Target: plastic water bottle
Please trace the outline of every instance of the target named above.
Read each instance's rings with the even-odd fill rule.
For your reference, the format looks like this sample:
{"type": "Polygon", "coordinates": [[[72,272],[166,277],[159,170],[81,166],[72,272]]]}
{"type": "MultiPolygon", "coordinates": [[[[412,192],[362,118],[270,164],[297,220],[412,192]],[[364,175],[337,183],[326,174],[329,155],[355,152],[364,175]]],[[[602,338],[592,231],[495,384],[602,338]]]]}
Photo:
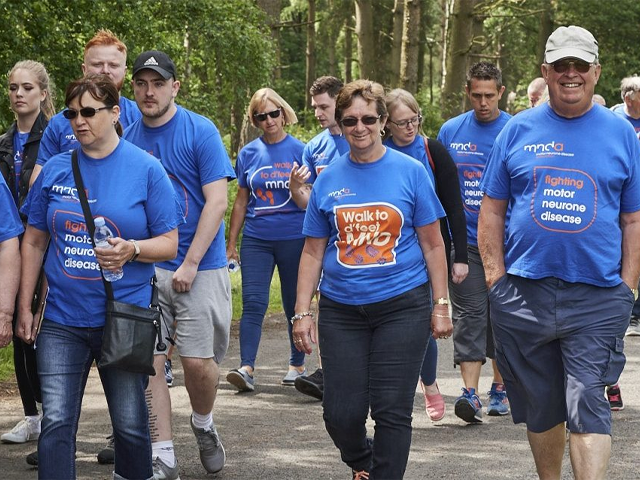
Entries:
{"type": "MultiPolygon", "coordinates": [[[[114,237],[111,231],[106,225],[104,217],[98,217],[94,219],[95,226],[94,237],[95,246],[102,248],[114,248],[107,240],[114,237]]],[[[118,268],[117,270],[110,270],[102,269],[102,274],[106,281],[113,282],[121,279],[124,273],[122,268],[118,268]]]]}
{"type": "Polygon", "coordinates": [[[228,269],[230,273],[236,273],[240,271],[241,267],[240,263],[234,259],[231,259],[228,264],[228,269]]]}

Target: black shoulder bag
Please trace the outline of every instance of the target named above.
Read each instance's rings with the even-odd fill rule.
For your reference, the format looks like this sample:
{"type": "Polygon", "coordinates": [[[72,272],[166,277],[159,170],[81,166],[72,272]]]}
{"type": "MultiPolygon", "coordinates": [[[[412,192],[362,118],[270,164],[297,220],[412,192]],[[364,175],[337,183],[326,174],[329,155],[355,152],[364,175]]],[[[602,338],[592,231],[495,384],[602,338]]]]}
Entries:
{"type": "MultiPolygon", "coordinates": [[[[161,313],[158,302],[158,292],[155,275],[151,278],[152,292],[152,297],[149,309],[114,300],[112,286],[101,275],[107,298],[106,313],[106,321],[103,333],[101,353],[101,357],[98,363],[99,368],[116,368],[131,372],[155,375],[153,364],[155,338],[158,340],[157,347],[159,351],[164,351],[166,347],[161,338],[160,327],[161,313]]],[[[87,199],[77,159],[77,153],[74,149],[72,156],[72,166],[75,184],[92,244],[95,248],[93,236],[95,228],[94,222],[87,199]]]]}

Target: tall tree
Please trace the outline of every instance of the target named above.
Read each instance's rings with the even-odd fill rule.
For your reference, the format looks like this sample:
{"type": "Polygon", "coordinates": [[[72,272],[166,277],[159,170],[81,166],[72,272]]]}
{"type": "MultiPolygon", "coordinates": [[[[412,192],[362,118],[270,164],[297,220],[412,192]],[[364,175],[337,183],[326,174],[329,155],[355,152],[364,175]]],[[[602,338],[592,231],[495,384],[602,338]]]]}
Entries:
{"type": "Polygon", "coordinates": [[[269,20],[269,25],[271,29],[271,37],[274,43],[275,47],[276,60],[273,74],[276,79],[281,78],[281,66],[280,37],[279,31],[280,18],[282,7],[282,0],[257,0],[258,6],[266,13],[269,20]]]}
{"type": "Polygon", "coordinates": [[[305,109],[309,107],[311,100],[309,91],[316,76],[315,69],[316,63],[315,40],[315,23],[316,7],[315,0],[308,0],[307,34],[306,57],[305,97],[305,109]]]}
{"type": "Polygon", "coordinates": [[[356,30],[358,47],[357,49],[360,74],[360,78],[375,79],[375,41],[373,23],[373,12],[371,0],[355,0],[356,24],[356,30]]]}
{"type": "Polygon", "coordinates": [[[402,87],[410,92],[415,94],[417,90],[418,62],[420,19],[420,0],[404,0],[404,20],[402,40],[402,48],[400,78],[400,83],[402,87]]]}
{"type": "Polygon", "coordinates": [[[352,16],[348,15],[345,21],[345,30],[344,53],[344,82],[346,83],[351,82],[353,78],[352,69],[353,57],[352,59],[353,51],[353,32],[354,30],[352,16]]]}
{"type": "MultiPolygon", "coordinates": [[[[540,22],[540,27],[538,31],[538,38],[536,56],[537,64],[540,65],[544,60],[544,54],[546,45],[546,41],[552,32],[553,30],[553,25],[551,13],[552,11],[552,0],[542,0],[541,7],[541,13],[539,14],[540,22]]],[[[540,76],[539,68],[537,65],[534,72],[531,72],[536,76],[540,76]]]]}
{"type": "Polygon", "coordinates": [[[445,69],[443,73],[443,82],[441,102],[442,108],[442,114],[445,119],[452,117],[460,113],[464,107],[464,87],[466,75],[468,54],[472,46],[473,40],[473,30],[474,26],[473,11],[479,0],[447,0],[449,4],[447,23],[448,46],[445,59],[445,69]]]}
{"type": "Polygon", "coordinates": [[[398,85],[400,81],[400,70],[402,51],[403,34],[404,14],[404,0],[395,0],[393,10],[393,29],[392,36],[391,67],[391,73],[390,84],[394,86],[398,85]]]}

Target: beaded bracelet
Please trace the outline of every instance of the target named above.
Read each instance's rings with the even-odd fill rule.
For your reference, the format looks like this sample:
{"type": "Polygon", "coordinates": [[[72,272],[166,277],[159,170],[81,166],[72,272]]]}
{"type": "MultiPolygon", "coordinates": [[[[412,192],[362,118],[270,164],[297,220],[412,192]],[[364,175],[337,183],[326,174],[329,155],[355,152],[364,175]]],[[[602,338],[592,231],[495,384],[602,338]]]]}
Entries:
{"type": "Polygon", "coordinates": [[[309,311],[305,312],[304,312],[297,314],[295,314],[292,318],[291,316],[290,323],[293,325],[295,321],[299,320],[305,317],[313,317],[313,312],[309,311]]]}

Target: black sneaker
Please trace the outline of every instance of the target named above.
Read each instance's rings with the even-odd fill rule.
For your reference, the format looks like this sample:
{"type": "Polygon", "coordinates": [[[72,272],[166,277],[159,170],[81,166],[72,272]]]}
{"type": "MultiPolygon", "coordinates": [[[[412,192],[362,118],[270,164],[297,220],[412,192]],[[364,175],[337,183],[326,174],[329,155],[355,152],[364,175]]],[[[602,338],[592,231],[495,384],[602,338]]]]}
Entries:
{"type": "Polygon", "coordinates": [[[619,386],[619,384],[615,384],[617,385],[609,386],[606,390],[607,397],[609,402],[611,411],[619,411],[624,409],[624,407],[619,386]]]}
{"type": "Polygon", "coordinates": [[[26,460],[27,464],[37,467],[38,465],[38,452],[37,450],[27,455],[26,460]]]}
{"type": "Polygon", "coordinates": [[[97,460],[99,464],[114,464],[115,453],[114,452],[114,437],[113,433],[107,437],[108,442],[106,447],[97,454],[97,460]]]}
{"type": "Polygon", "coordinates": [[[314,373],[308,376],[302,376],[295,379],[294,384],[296,390],[302,393],[313,397],[319,400],[323,400],[323,372],[321,368],[318,368],[314,373]]]}

